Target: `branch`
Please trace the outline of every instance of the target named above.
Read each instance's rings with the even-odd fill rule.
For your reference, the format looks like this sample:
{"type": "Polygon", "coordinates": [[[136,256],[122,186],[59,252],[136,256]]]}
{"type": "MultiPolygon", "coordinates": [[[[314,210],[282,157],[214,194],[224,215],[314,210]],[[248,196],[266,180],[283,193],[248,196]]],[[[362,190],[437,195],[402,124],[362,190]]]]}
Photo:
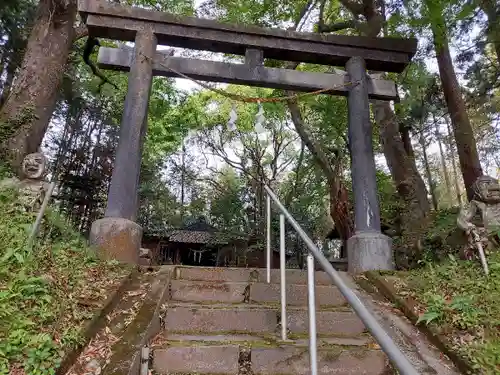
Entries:
{"type": "Polygon", "coordinates": [[[363,0],[363,14],[367,20],[369,20],[373,18],[373,17],[377,15],[377,12],[375,6],[375,0],[363,0]]]}
{"type": "Polygon", "coordinates": [[[284,141],[283,132],[283,127],[280,127],[279,131],[277,130],[273,127],[272,132],[273,141],[272,139],[273,146],[273,150],[274,156],[270,164],[271,168],[271,179],[273,182],[277,175],[278,167],[278,160],[283,150],[286,146],[282,149],[281,147],[284,141]],[[279,136],[281,134],[281,140],[279,136]]]}
{"type": "Polygon", "coordinates": [[[324,26],[324,11],[325,5],[327,0],[322,0],[320,4],[319,11],[319,16],[317,25],[318,29],[319,32],[323,32],[321,30],[324,26]]]}
{"type": "Polygon", "coordinates": [[[299,14],[295,22],[293,27],[288,30],[293,31],[295,31],[301,22],[303,17],[306,15],[309,9],[315,2],[315,0],[309,0],[299,14]]]}
{"type": "MultiPolygon", "coordinates": [[[[220,144],[216,144],[208,133],[209,132],[205,132],[204,142],[213,153],[216,156],[220,158],[227,164],[235,169],[239,170],[245,175],[250,177],[255,178],[249,170],[245,167],[243,163],[239,163],[233,160],[229,157],[224,149],[223,132],[219,132],[220,144]]],[[[244,160],[243,157],[239,159],[244,160]]]]}
{"type": "Polygon", "coordinates": [[[315,6],[318,0],[314,0],[312,1],[308,1],[308,2],[304,7],[296,20],[296,23],[295,30],[299,32],[306,22],[315,6]]]}
{"type": "Polygon", "coordinates": [[[355,1],[349,0],[339,0],[342,5],[352,13],[355,17],[361,15],[363,15],[364,8],[364,4],[361,4],[355,1]]]}
{"type": "MultiPolygon", "coordinates": [[[[309,150],[329,181],[334,181],[336,178],[335,173],[327,157],[322,148],[312,137],[304,122],[300,109],[296,100],[288,100],[288,105],[292,119],[298,134],[309,150]]],[[[288,91],[287,90],[286,95],[292,95],[292,92],[288,91]]]]}
{"type": "Polygon", "coordinates": [[[207,177],[203,177],[205,178],[196,178],[195,181],[201,182],[205,182],[212,186],[212,187],[220,192],[220,193],[224,193],[226,191],[225,187],[216,181],[207,177]]]}
{"type": "Polygon", "coordinates": [[[300,169],[301,169],[304,157],[305,150],[305,146],[304,142],[301,142],[301,148],[299,156],[295,170],[295,179],[291,188],[284,201],[285,205],[285,207],[290,207],[292,200],[296,193],[297,187],[299,183],[300,179],[300,169]]]}
{"type": "Polygon", "coordinates": [[[290,159],[279,166],[277,170],[277,175],[280,174],[285,171],[288,166],[294,162],[293,158],[290,158],[290,159]]]}
{"type": "Polygon", "coordinates": [[[352,19],[353,20],[344,21],[336,23],[329,25],[324,25],[323,21],[322,23],[318,22],[318,32],[323,33],[327,33],[339,31],[346,29],[354,29],[358,27],[358,23],[356,20],[352,19]]]}

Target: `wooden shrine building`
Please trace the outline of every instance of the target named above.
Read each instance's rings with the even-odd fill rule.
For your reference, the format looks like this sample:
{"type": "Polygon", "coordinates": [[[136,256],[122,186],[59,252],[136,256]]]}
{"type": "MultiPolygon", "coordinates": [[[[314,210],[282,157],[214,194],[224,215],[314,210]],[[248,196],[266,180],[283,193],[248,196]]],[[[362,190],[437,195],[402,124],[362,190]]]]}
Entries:
{"type": "MultiPolygon", "coordinates": [[[[152,255],[152,264],[179,264],[195,266],[225,266],[258,267],[265,265],[265,252],[262,247],[258,248],[251,246],[252,242],[246,234],[225,232],[220,230],[208,223],[205,217],[201,216],[185,223],[181,228],[145,233],[143,237],[142,248],[149,249],[152,255]]],[[[279,263],[279,252],[274,251],[272,264],[277,267],[279,263]]]]}

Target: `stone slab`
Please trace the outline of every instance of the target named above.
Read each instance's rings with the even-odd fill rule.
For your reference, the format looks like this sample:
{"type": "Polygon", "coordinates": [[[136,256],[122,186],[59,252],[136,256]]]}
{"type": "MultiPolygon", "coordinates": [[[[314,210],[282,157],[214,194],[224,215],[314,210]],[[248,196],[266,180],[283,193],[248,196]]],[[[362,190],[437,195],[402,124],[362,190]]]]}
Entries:
{"type": "MultiPolygon", "coordinates": [[[[257,303],[280,303],[280,285],[278,284],[255,283],[250,286],[250,301],[257,303]]],[[[317,285],[315,289],[316,305],[319,306],[341,306],[347,303],[345,299],[337,288],[333,286],[317,285]]],[[[288,284],[287,282],[286,295],[286,301],[287,305],[298,306],[307,306],[308,302],[308,285],[288,284]]]]}
{"type": "Polygon", "coordinates": [[[139,250],[141,246],[142,236],[142,230],[141,226],[130,220],[122,218],[106,217],[93,222],[90,234],[90,245],[96,247],[100,256],[107,259],[115,259],[127,263],[137,264],[139,260],[139,250]]]}
{"type": "Polygon", "coordinates": [[[244,293],[248,283],[211,282],[202,281],[180,280],[172,280],[171,285],[171,300],[178,301],[209,302],[232,303],[242,303],[244,300],[244,293]]]}
{"type": "Polygon", "coordinates": [[[204,334],[220,332],[247,333],[271,333],[275,331],[278,322],[276,311],[268,310],[223,309],[175,307],[168,309],[165,315],[165,333],[195,332],[204,334]]]}
{"type": "MultiPolygon", "coordinates": [[[[263,304],[268,303],[276,304],[280,302],[280,285],[263,283],[235,282],[211,281],[177,280],[172,280],[172,293],[171,297],[173,301],[194,302],[242,303],[244,302],[244,294],[246,289],[249,288],[250,298],[249,303],[263,304]]],[[[337,288],[333,286],[318,285],[316,288],[316,300],[317,306],[341,306],[347,303],[337,288]]],[[[287,305],[292,306],[307,306],[308,300],[308,290],[307,285],[293,284],[287,284],[287,305]]]]}
{"type": "MultiPolygon", "coordinates": [[[[336,350],[318,350],[318,374],[355,375],[381,375],[386,373],[386,361],[385,356],[381,351],[375,350],[354,349],[344,350],[334,349],[336,350]]],[[[309,354],[307,348],[285,347],[280,348],[270,348],[252,349],[251,355],[252,361],[252,369],[255,374],[291,374],[295,375],[310,374],[309,354]]]]}
{"type": "Polygon", "coordinates": [[[188,347],[174,347],[163,349],[158,349],[154,350],[153,361],[153,368],[156,373],[165,374],[172,373],[195,374],[229,374],[233,375],[238,373],[239,346],[210,346],[188,347]]]}
{"type": "MultiPolygon", "coordinates": [[[[346,311],[316,311],[316,317],[317,333],[322,335],[341,336],[357,336],[365,332],[365,327],[361,320],[356,316],[354,312],[346,311]]],[[[302,334],[308,332],[309,320],[307,311],[303,310],[288,310],[287,315],[288,329],[293,333],[298,333],[302,334]]]]}
{"type": "MultiPolygon", "coordinates": [[[[177,267],[175,279],[180,279],[204,281],[250,282],[266,282],[266,269],[211,267],[177,267]]],[[[286,269],[286,275],[287,283],[292,284],[307,284],[307,273],[305,270],[291,269],[286,269]]],[[[332,285],[331,278],[324,272],[318,270],[315,274],[315,280],[317,285],[332,285]]],[[[271,269],[271,283],[280,283],[280,269],[271,269]]]]}

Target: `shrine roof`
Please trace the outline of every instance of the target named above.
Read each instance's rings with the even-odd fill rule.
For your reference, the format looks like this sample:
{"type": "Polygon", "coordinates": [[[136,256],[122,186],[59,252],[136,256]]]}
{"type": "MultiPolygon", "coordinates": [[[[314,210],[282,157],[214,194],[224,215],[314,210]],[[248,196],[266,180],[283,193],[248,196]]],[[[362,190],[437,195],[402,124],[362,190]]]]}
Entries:
{"type": "Polygon", "coordinates": [[[179,228],[166,228],[162,230],[152,230],[145,233],[145,237],[154,238],[160,238],[172,242],[181,243],[204,244],[224,245],[239,240],[247,240],[247,234],[239,233],[220,231],[214,226],[208,223],[205,217],[201,216],[197,218],[190,218],[179,228]]]}

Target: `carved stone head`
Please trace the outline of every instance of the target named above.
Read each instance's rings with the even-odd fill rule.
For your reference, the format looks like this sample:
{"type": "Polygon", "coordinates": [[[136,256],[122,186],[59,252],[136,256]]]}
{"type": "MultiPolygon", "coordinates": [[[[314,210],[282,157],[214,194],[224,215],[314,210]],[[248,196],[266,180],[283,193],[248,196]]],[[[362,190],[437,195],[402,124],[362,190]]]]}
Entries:
{"type": "Polygon", "coordinates": [[[47,168],[47,160],[45,156],[41,153],[33,153],[29,154],[23,159],[22,170],[25,176],[29,179],[39,180],[44,179],[47,168]]]}
{"type": "Polygon", "coordinates": [[[481,176],[475,181],[473,185],[474,195],[475,200],[483,202],[487,204],[493,204],[500,203],[500,185],[497,179],[489,176],[481,176]]]}

